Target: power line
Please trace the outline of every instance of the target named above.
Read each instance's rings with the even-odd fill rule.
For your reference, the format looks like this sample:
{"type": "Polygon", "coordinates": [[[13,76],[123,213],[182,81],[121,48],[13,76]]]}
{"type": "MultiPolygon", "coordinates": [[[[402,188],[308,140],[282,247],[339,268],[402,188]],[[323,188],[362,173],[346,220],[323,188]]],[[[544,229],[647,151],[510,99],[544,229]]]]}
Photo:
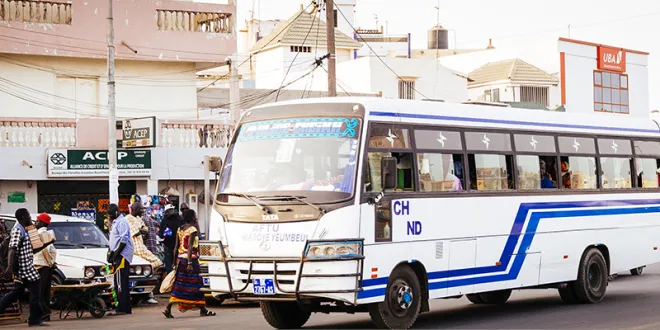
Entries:
{"type": "MultiPolygon", "coordinates": [[[[270,40],[257,51],[254,53],[259,53],[264,49],[280,35],[294,22],[305,12],[306,12],[309,7],[317,3],[313,1],[302,10],[301,10],[299,14],[286,25],[270,40]]],[[[227,77],[228,75],[220,77],[208,85],[198,90],[200,92],[214,84],[218,81],[222,79],[227,77]]],[[[239,64],[236,68],[237,72],[242,65],[251,60],[251,55],[246,60],[239,64]]]]}
{"type": "MultiPolygon", "coordinates": [[[[355,32],[356,34],[362,41],[381,62],[384,65],[400,80],[402,80],[401,76],[400,76],[382,59],[369,44],[362,36],[355,27],[354,27],[352,22],[350,22],[338,6],[334,5],[336,6],[334,6],[344,19],[355,32]]],[[[426,96],[413,87],[411,86],[414,91],[423,97],[427,99],[429,99],[430,98],[426,96]]]]}
{"type": "MultiPolygon", "coordinates": [[[[301,50],[299,48],[295,55],[292,62],[290,64],[283,78],[279,89],[278,90],[275,100],[277,102],[281,90],[285,80],[289,73],[294,63],[303,49],[302,49],[311,32],[314,27],[314,25],[316,22],[316,15],[312,16],[312,23],[300,46],[301,50]]],[[[314,10],[317,8],[316,3],[312,2],[314,5],[314,10]]],[[[317,35],[318,33],[318,27],[317,29],[317,35]]]]}

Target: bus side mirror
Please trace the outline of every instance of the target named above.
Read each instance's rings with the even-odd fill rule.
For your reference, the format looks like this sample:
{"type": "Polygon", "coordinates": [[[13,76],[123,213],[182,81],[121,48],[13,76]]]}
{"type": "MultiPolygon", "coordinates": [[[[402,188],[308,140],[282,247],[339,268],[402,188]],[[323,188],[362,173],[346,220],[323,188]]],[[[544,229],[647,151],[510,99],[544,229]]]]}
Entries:
{"type": "Polygon", "coordinates": [[[222,163],[223,163],[221,158],[216,156],[212,156],[214,157],[210,157],[209,166],[209,170],[212,172],[218,173],[221,171],[222,167],[222,163]]]}
{"type": "Polygon", "coordinates": [[[392,157],[383,157],[381,160],[381,172],[382,188],[383,190],[394,189],[397,187],[397,162],[396,158],[392,157]]]}

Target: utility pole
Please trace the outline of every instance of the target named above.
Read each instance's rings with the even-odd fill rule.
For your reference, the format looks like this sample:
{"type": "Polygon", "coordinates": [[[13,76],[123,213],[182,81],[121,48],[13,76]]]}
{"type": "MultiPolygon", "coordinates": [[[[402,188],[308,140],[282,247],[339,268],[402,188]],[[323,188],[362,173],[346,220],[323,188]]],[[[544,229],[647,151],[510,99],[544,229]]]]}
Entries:
{"type": "Polygon", "coordinates": [[[239,74],[236,63],[237,57],[235,53],[234,56],[228,60],[230,80],[230,117],[232,124],[236,127],[240,118],[240,93],[239,74]]]}
{"type": "Polygon", "coordinates": [[[108,74],[108,80],[107,84],[108,90],[108,154],[107,156],[109,164],[109,199],[110,203],[118,204],[119,199],[118,197],[119,175],[117,167],[117,153],[116,130],[115,97],[115,46],[113,19],[113,0],[108,0],[107,35],[107,40],[108,54],[107,58],[108,74]]]}
{"type": "Polygon", "coordinates": [[[337,97],[336,88],[336,67],[335,44],[335,31],[334,27],[335,23],[334,14],[334,0],[326,0],[326,13],[327,35],[327,43],[329,56],[328,59],[328,97],[337,97]]]}

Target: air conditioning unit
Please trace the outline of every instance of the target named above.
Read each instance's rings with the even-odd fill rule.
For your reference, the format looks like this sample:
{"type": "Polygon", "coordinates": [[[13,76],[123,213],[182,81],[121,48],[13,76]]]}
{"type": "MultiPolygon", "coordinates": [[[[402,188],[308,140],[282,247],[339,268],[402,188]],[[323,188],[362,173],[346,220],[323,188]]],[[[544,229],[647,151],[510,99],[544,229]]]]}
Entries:
{"type": "Polygon", "coordinates": [[[198,194],[189,193],[186,197],[186,202],[191,210],[194,210],[197,214],[198,212],[198,205],[199,203],[198,194]]]}

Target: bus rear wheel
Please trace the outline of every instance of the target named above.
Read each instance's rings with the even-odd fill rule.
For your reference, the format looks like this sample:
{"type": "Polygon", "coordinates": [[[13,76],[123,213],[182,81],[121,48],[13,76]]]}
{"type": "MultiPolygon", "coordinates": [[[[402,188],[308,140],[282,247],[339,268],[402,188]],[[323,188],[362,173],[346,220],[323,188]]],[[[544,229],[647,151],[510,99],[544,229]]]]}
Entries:
{"type": "Polygon", "coordinates": [[[592,248],[585,253],[580,263],[577,280],[572,283],[573,291],[578,302],[585,303],[598,303],[603,300],[608,284],[608,269],[607,264],[603,255],[598,249],[592,248]]]}
{"type": "Polygon", "coordinates": [[[384,301],[380,303],[371,305],[369,309],[369,313],[372,320],[378,328],[387,329],[408,329],[412,327],[420,313],[422,298],[421,287],[418,279],[414,271],[409,266],[403,266],[395,269],[390,276],[386,292],[384,301]]]}
{"type": "Polygon", "coordinates": [[[469,301],[474,304],[484,304],[484,302],[480,295],[478,294],[467,294],[466,296],[469,301]]]}
{"type": "Polygon", "coordinates": [[[301,328],[309,319],[312,313],[304,311],[297,302],[261,302],[260,305],[262,313],[267,322],[273,327],[277,329],[294,329],[301,328]]]}

